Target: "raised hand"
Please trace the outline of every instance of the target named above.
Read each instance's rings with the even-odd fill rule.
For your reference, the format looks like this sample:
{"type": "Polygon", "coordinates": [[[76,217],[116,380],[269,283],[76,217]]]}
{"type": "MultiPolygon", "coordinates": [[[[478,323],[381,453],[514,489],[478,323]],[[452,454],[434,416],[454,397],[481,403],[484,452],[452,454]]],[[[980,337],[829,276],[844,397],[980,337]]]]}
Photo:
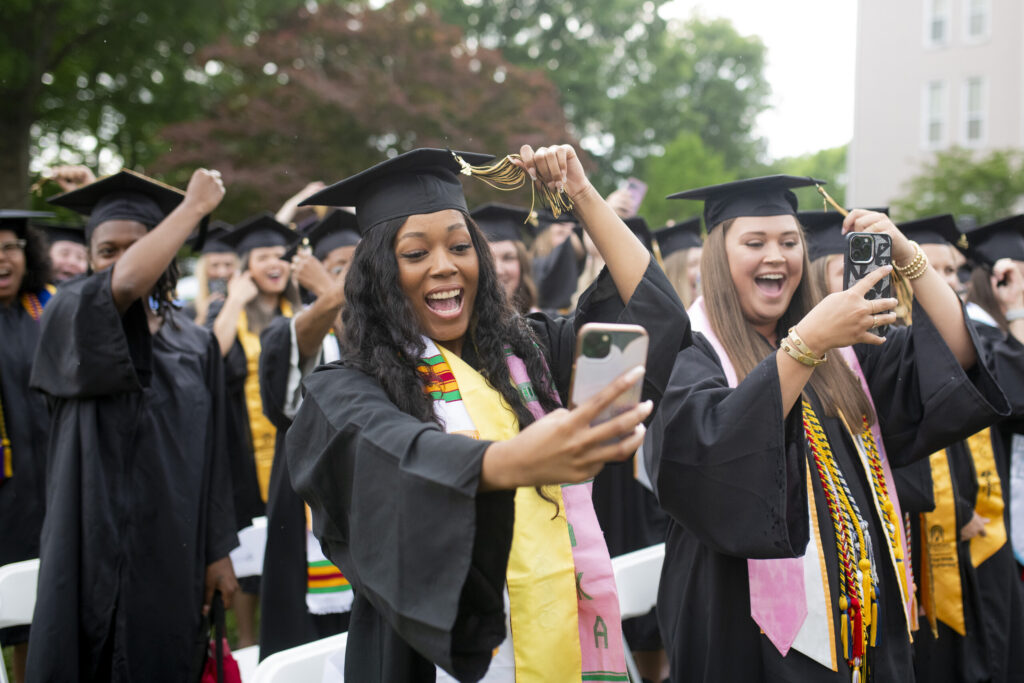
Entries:
{"type": "Polygon", "coordinates": [[[894,298],[868,300],[864,298],[870,289],[893,270],[890,265],[870,273],[847,290],[831,294],[823,299],[796,325],[797,333],[814,353],[820,355],[832,349],[851,345],[857,343],[881,344],[886,340],[868,331],[874,327],[894,324],[898,319],[893,310],[899,302],[894,298]]]}
{"type": "Polygon", "coordinates": [[[327,290],[334,286],[334,280],[320,261],[307,250],[300,249],[291,261],[292,267],[292,273],[296,281],[303,287],[318,297],[322,296],[327,290]]]}
{"type": "Polygon", "coordinates": [[[209,214],[219,205],[225,194],[225,189],[219,171],[199,168],[194,172],[187,187],[183,205],[193,207],[199,214],[204,216],[209,214]]]}
{"type": "Polygon", "coordinates": [[[521,146],[520,155],[521,159],[516,163],[527,171],[535,182],[545,185],[552,191],[565,191],[572,199],[592,188],[588,180],[575,150],[571,145],[565,144],[534,149],[528,145],[521,146]]]}
{"type": "Polygon", "coordinates": [[[1024,279],[1015,263],[1010,258],[1002,258],[994,264],[990,283],[995,296],[1005,311],[1024,308],[1024,279]]]}
{"type": "Polygon", "coordinates": [[[843,234],[854,232],[883,233],[889,235],[892,242],[892,256],[894,264],[901,266],[907,265],[915,256],[916,252],[909,240],[896,226],[888,216],[882,213],[859,209],[855,209],[848,214],[843,223],[843,234]]]}
{"type": "Polygon", "coordinates": [[[592,421],[621,394],[631,388],[643,375],[643,368],[639,366],[618,377],[600,392],[573,410],[559,409],[534,422],[511,440],[493,443],[485,456],[482,474],[483,485],[491,489],[509,489],[517,487],[583,482],[595,476],[607,462],[623,460],[631,456],[642,443],[645,431],[642,422],[651,412],[654,405],[648,400],[606,422],[591,427],[592,421]]]}
{"type": "Polygon", "coordinates": [[[50,176],[61,188],[65,192],[69,192],[89,184],[95,182],[96,178],[92,171],[88,167],[80,165],[64,165],[50,168],[50,176]]]}
{"type": "Polygon", "coordinates": [[[228,292],[227,298],[244,304],[252,301],[257,297],[259,290],[252,278],[250,271],[246,271],[241,273],[235,273],[228,282],[227,288],[228,292]]]}

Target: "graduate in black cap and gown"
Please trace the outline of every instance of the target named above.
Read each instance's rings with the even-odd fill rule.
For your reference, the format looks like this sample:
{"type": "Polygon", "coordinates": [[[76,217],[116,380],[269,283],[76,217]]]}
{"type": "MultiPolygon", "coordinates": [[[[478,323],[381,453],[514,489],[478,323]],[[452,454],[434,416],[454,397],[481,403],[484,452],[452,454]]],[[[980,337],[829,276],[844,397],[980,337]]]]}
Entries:
{"type": "Polygon", "coordinates": [[[352,601],[351,586],[335,566],[327,561],[310,529],[306,505],[294,490],[284,450],[285,436],[301,400],[300,383],[315,367],[340,358],[341,309],[344,303],[344,279],[360,238],[354,213],[335,208],[311,228],[292,260],[293,276],[299,285],[315,295],[315,302],[292,318],[276,317],[261,335],[260,386],[264,412],[277,429],[274,458],[267,503],[267,538],[261,584],[260,658],[346,630],[352,601]]]}
{"type": "Polygon", "coordinates": [[[227,293],[227,284],[238,270],[238,257],[233,247],[221,241],[234,227],[225,221],[215,220],[210,225],[198,250],[200,254],[195,265],[195,274],[198,287],[197,294],[190,311],[195,322],[200,325],[205,325],[208,318],[209,308],[212,302],[225,300],[227,293]]]}
{"type": "Polygon", "coordinates": [[[673,284],[685,308],[689,307],[700,293],[700,265],[703,243],[703,237],[701,231],[701,219],[697,217],[662,228],[652,234],[657,243],[666,275],[673,284]]]}
{"type": "MultiPolygon", "coordinates": [[[[43,520],[45,497],[45,458],[49,432],[49,416],[45,401],[41,394],[28,388],[33,357],[39,337],[39,318],[55,290],[50,283],[50,271],[45,240],[41,232],[30,225],[30,221],[54,215],[50,213],[0,209],[0,360],[0,529],[0,566],[38,557],[40,532],[43,520]]],[[[14,646],[14,679],[23,682],[29,627],[19,626],[0,630],[0,644],[14,646]]]]}
{"type": "MultiPolygon", "coordinates": [[[[225,363],[225,377],[230,413],[230,438],[241,446],[252,458],[235,463],[233,474],[237,522],[240,529],[249,526],[254,518],[264,515],[276,440],[276,428],[264,413],[260,392],[258,369],[261,352],[260,335],[273,319],[279,316],[290,318],[299,304],[298,293],[290,278],[290,264],[282,258],[288,248],[300,239],[296,233],[279,222],[269,212],[251,217],[217,240],[232,248],[239,257],[239,271],[228,281],[226,299],[210,303],[207,324],[217,337],[225,363]]],[[[245,576],[240,579],[242,589],[235,602],[238,630],[238,648],[253,645],[259,640],[255,621],[258,602],[259,576],[245,576]]]]}
{"type": "Polygon", "coordinates": [[[470,214],[487,238],[493,256],[498,277],[513,307],[523,316],[537,309],[538,292],[532,276],[532,264],[523,236],[532,232],[529,210],[498,203],[490,203],[477,208],[470,214]]]}
{"type": "Polygon", "coordinates": [[[237,545],[229,474],[222,364],[215,338],[176,310],[172,298],[176,278],[175,255],[197,224],[219,204],[224,192],[218,172],[196,170],[185,193],[127,170],[50,200],[89,216],[86,231],[92,274],[64,284],[45,309],[30,385],[47,394],[52,415],[47,464],[46,514],[41,537],[39,582],[27,665],[28,681],[195,681],[204,661],[209,632],[204,616],[217,589],[228,603],[237,587],[228,553],[237,545]]]}
{"type": "Polygon", "coordinates": [[[39,227],[45,232],[49,246],[48,252],[51,263],[54,284],[58,285],[72,278],[87,272],[88,266],[87,249],[85,243],[84,230],[81,226],[43,223],[39,227]]]}
{"type": "MultiPolygon", "coordinates": [[[[461,166],[448,150],[413,150],[340,182],[306,201],[313,204],[354,205],[363,237],[346,280],[341,361],[322,366],[304,381],[305,396],[286,439],[293,484],[312,509],[313,528],[327,556],[344,571],[355,591],[344,676],[355,681],[513,680],[622,681],[626,675],[611,562],[593,511],[588,481],[607,461],[627,458],[640,443],[638,426],[653,407],[647,401],[600,426],[590,427],[595,410],[640,377],[635,371],[617,378],[597,397],[572,410],[558,410],[567,399],[578,326],[589,320],[646,325],[651,341],[644,384],[645,398],[657,400],[672,354],[687,340],[688,328],[676,295],[646,250],[591,186],[571,146],[521,150],[525,169],[554,194],[563,188],[609,265],[582,299],[573,318],[521,317],[509,305],[497,277],[486,240],[469,215],[459,178],[461,166]]],[[[484,164],[489,156],[461,154],[467,164],[484,164]]]]}
{"type": "Polygon", "coordinates": [[[672,197],[704,200],[708,233],[702,258],[703,297],[688,311],[696,334],[693,346],[679,353],[669,385],[644,446],[659,501],[671,518],[657,609],[675,681],[898,681],[913,680],[906,545],[889,467],[919,458],[996,420],[1007,412],[1006,399],[978,358],[978,341],[965,323],[958,300],[915,248],[882,213],[855,209],[844,221],[842,230],[889,234],[894,262],[912,282],[916,298],[913,328],[890,329],[884,341],[869,330],[895,322],[895,298],[865,299],[866,291],[890,270],[880,268],[849,289],[821,299],[812,278],[792,188],[816,184],[813,179],[774,175],[685,192],[672,197]]]}

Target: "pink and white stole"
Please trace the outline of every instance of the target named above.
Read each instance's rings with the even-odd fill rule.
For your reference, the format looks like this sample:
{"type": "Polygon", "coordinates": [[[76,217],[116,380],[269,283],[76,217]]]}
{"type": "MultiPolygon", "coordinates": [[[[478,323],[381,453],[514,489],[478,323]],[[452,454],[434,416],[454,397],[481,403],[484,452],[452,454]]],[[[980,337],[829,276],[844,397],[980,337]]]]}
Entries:
{"type": "MultiPolygon", "coordinates": [[[[800,557],[763,560],[748,559],[748,573],[750,588],[751,616],[780,653],[785,656],[791,647],[832,670],[837,671],[835,638],[830,597],[809,465],[807,469],[810,539],[804,555],[800,557]]],[[[717,354],[730,387],[738,386],[737,375],[728,355],[713,329],[708,318],[703,297],[699,297],[688,311],[692,330],[703,334],[717,354]]],[[[882,462],[885,481],[898,518],[902,519],[895,486],[877,421],[871,429],[882,462]]],[[[853,349],[845,346],[837,351],[858,377],[870,402],[874,406],[866,379],[853,349]]],[[[909,629],[914,603],[912,594],[905,597],[903,606],[909,629]]],[[[894,570],[905,572],[907,587],[912,585],[912,571],[908,560],[894,570]]],[[[908,547],[903,526],[899,525],[900,541],[904,548],[908,547]]]]}

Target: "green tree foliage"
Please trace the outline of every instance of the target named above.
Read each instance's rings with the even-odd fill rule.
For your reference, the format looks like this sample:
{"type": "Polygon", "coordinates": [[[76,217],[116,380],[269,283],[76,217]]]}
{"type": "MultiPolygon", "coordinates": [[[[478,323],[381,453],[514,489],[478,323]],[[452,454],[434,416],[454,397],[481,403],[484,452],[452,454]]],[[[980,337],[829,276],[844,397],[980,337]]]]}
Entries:
{"type": "MultiPolygon", "coordinates": [[[[785,157],[771,162],[764,170],[764,174],[785,174],[797,176],[807,176],[826,181],[825,190],[842,206],[846,206],[845,202],[847,179],[847,144],[812,153],[793,157],[785,157]]],[[[813,187],[811,188],[801,188],[795,191],[801,210],[821,210],[824,206],[822,198],[813,187]]]]}
{"type": "MultiPolygon", "coordinates": [[[[421,3],[397,0],[377,9],[336,5],[309,6],[281,16],[274,29],[261,32],[251,47],[225,40],[201,52],[198,60],[235,86],[224,88],[202,118],[169,125],[160,134],[166,150],[153,169],[182,184],[194,167],[201,164],[220,169],[229,192],[218,215],[233,221],[257,211],[272,209],[311,180],[335,181],[394,154],[422,145],[502,154],[517,151],[522,144],[540,145],[570,140],[558,92],[542,72],[510,65],[497,50],[467,45],[460,29],[447,23],[421,3]]],[[[495,200],[524,204],[530,201],[530,189],[501,194],[476,181],[465,184],[471,201],[495,200]]]]}
{"type": "Polygon", "coordinates": [[[735,175],[727,170],[723,156],[709,149],[697,134],[683,131],[665,149],[663,154],[648,158],[646,165],[648,184],[648,191],[638,213],[644,216],[653,229],[658,229],[673,221],[678,222],[702,214],[703,202],[683,200],[669,200],[664,197],[676,192],[735,179],[735,175]]]}
{"type": "Polygon", "coordinates": [[[119,156],[132,166],[146,163],[155,153],[150,140],[164,123],[180,119],[202,105],[204,89],[189,87],[206,77],[190,67],[196,49],[226,33],[242,38],[264,23],[268,12],[292,5],[296,0],[245,0],[152,2],[148,0],[4,0],[0,5],[0,123],[0,205],[15,206],[25,203],[30,151],[38,157],[45,146],[49,161],[83,161],[94,167],[99,159],[119,156]],[[73,151],[61,156],[59,149],[73,151]]]}
{"type": "Polygon", "coordinates": [[[462,25],[469,39],[500,50],[512,63],[543,68],[560,90],[569,120],[586,148],[600,158],[602,175],[606,185],[623,175],[652,176],[643,163],[648,156],[663,154],[666,145],[684,131],[699,132],[706,146],[720,155],[728,168],[739,169],[754,163],[763,152],[763,144],[752,135],[755,118],[766,108],[769,88],[763,76],[766,49],[759,38],[741,36],[728,21],[693,18],[681,23],[666,22],[657,11],[665,3],[648,0],[609,0],[597,3],[574,0],[552,3],[535,0],[429,0],[448,20],[462,25]]]}
{"type": "Polygon", "coordinates": [[[997,150],[983,154],[960,148],[953,148],[947,151],[939,152],[929,161],[922,165],[921,172],[906,183],[903,195],[893,202],[893,213],[901,220],[909,220],[935,214],[950,213],[959,218],[970,217],[981,225],[1015,213],[1024,199],[1024,153],[1014,149],[997,150]]]}

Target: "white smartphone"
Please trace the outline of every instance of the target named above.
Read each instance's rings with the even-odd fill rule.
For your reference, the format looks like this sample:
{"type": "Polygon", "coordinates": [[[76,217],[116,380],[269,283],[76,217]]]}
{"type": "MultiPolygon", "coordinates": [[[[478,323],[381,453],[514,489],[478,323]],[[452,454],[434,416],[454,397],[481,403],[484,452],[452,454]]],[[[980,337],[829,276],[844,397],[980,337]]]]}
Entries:
{"type": "MultiPolygon", "coordinates": [[[[638,365],[646,366],[649,339],[646,330],[642,326],[605,323],[587,323],[578,331],[570,394],[570,407],[574,408],[590,399],[623,373],[638,365]]],[[[592,426],[606,421],[634,407],[639,403],[642,393],[643,376],[641,376],[630,389],[619,396],[594,419],[592,426]]]]}

